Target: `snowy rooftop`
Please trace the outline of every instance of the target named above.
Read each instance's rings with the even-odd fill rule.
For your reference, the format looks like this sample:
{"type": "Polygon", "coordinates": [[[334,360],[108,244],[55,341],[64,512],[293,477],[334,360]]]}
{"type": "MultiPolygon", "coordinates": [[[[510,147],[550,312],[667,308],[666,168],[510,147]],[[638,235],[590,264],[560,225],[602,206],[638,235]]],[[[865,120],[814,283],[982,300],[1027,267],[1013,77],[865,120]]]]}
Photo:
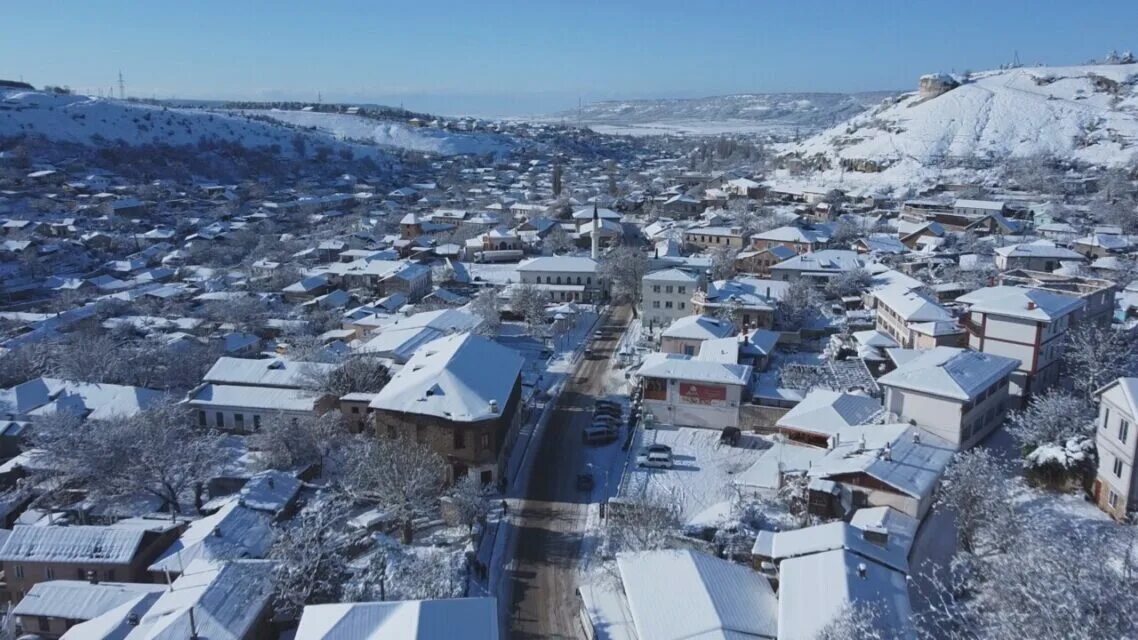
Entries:
{"type": "Polygon", "coordinates": [[[742,277],[736,277],[729,280],[719,280],[712,283],[708,288],[706,294],[707,305],[722,304],[728,305],[737,304],[747,307],[773,310],[775,301],[781,298],[789,286],[787,282],[776,280],[742,277]]]}
{"type": "Polygon", "coordinates": [[[75,382],[43,377],[33,379],[11,388],[0,391],[0,413],[14,415],[41,414],[64,410],[96,419],[133,415],[162,400],[166,394],[155,390],[122,385],[75,382]]]}
{"type": "Polygon", "coordinates": [[[245,385],[290,388],[304,387],[306,372],[326,372],[334,369],[335,365],[323,363],[291,361],[277,358],[261,359],[250,359],[227,357],[220,357],[203,378],[204,381],[224,385],[245,385]]]}
{"type": "Polygon", "coordinates": [[[735,327],[729,322],[708,316],[692,315],[677,319],[662,332],[661,336],[665,338],[672,338],[690,340],[707,340],[721,338],[732,335],[735,331],[735,327]]]}
{"type": "Polygon", "coordinates": [[[685,355],[665,353],[653,353],[647,355],[638,371],[638,376],[735,385],[749,385],[752,368],[748,365],[731,364],[712,361],[699,360],[685,355]]]}
{"type": "Polygon", "coordinates": [[[887,507],[876,507],[855,512],[855,522],[848,523],[839,521],[793,530],[778,532],[761,531],[752,550],[755,554],[778,561],[838,549],[845,549],[874,562],[904,573],[909,573],[909,552],[919,524],[917,519],[887,507]],[[881,536],[875,540],[873,534],[881,536]],[[859,517],[864,511],[866,515],[859,517]]]}
{"type": "Polygon", "coordinates": [[[649,273],[644,276],[643,282],[665,282],[672,283],[676,282],[693,283],[698,282],[698,277],[690,272],[675,268],[670,268],[649,273]]]}
{"type": "Polygon", "coordinates": [[[883,411],[879,401],[867,395],[851,394],[819,389],[815,389],[809,392],[800,402],[777,421],[776,426],[825,435],[831,435],[840,428],[867,423],[883,411]]]}
{"type": "Polygon", "coordinates": [[[800,640],[812,638],[851,603],[868,604],[875,603],[881,610],[879,624],[908,637],[912,635],[911,610],[906,580],[903,574],[876,563],[845,549],[838,549],[785,560],[779,566],[780,585],[778,615],[779,621],[778,640],[800,640]]]}
{"type": "Polygon", "coordinates": [[[863,261],[855,251],[829,249],[820,251],[799,255],[774,265],[771,269],[814,272],[831,272],[836,273],[853,270],[864,266],[863,261]]]}
{"type": "Polygon", "coordinates": [[[666,550],[617,555],[617,561],[630,610],[640,638],[656,640],[684,640],[693,638],[726,640],[751,637],[774,637],[776,633],[778,602],[766,578],[749,568],[696,551],[686,550],[666,550]]]}
{"type": "Polygon", "coordinates": [[[42,616],[84,621],[97,617],[126,603],[135,601],[149,593],[160,592],[166,589],[165,585],[107,582],[93,584],[87,581],[67,580],[51,580],[35,584],[13,610],[16,616],[42,616]]]}
{"type": "Polygon", "coordinates": [[[873,295],[879,303],[891,309],[900,316],[904,322],[925,322],[954,321],[953,316],[936,301],[916,290],[911,290],[906,287],[890,287],[873,291],[873,295]]]}
{"type": "Polygon", "coordinates": [[[1052,241],[1040,240],[1035,242],[1015,244],[995,249],[996,254],[1005,257],[1025,257],[1050,258],[1068,260],[1082,260],[1083,256],[1075,251],[1055,245],[1052,241]]]}
{"type": "Polygon", "coordinates": [[[272,519],[271,515],[245,507],[233,498],[215,513],[192,522],[183,534],[151,564],[148,570],[154,572],[168,571],[174,574],[181,574],[193,561],[201,559],[213,562],[245,558],[260,558],[266,553],[273,539],[272,519]]]}
{"type": "Polygon", "coordinates": [[[1086,304],[1082,299],[1037,289],[1012,286],[996,286],[983,288],[956,298],[958,302],[969,305],[971,311],[1043,322],[1049,322],[1079,310],[1086,304]]]}
{"type": "Polygon", "coordinates": [[[826,478],[848,474],[863,473],[903,493],[918,499],[930,496],[956,450],[948,442],[908,424],[854,426],[837,430],[838,442],[808,472],[809,477],[826,478]]]}
{"type": "Polygon", "coordinates": [[[938,347],[915,354],[896,369],[878,379],[878,384],[967,401],[971,400],[1020,366],[1017,359],[950,347],[938,347]]]}
{"type": "Polygon", "coordinates": [[[517,272],[559,272],[584,273],[595,274],[597,270],[597,262],[591,258],[585,257],[563,256],[549,256],[534,258],[517,265],[517,272]]]}
{"type": "Polygon", "coordinates": [[[308,391],[288,388],[206,384],[199,389],[190,399],[188,403],[198,409],[227,408],[246,408],[271,413],[279,411],[288,412],[309,412],[313,410],[318,396],[308,391]]]}
{"type": "Polygon", "coordinates": [[[433,341],[416,352],[370,403],[370,408],[435,416],[454,421],[468,422],[498,418],[505,409],[523,365],[523,358],[513,350],[476,335],[456,334],[433,341]]]}
{"type": "Polygon", "coordinates": [[[0,561],[124,565],[130,563],[138,549],[147,530],[140,527],[88,526],[23,526],[17,525],[0,550],[0,561]]]}
{"type": "Polygon", "coordinates": [[[752,241],[790,242],[799,243],[813,243],[822,241],[824,238],[817,232],[794,225],[788,225],[757,234],[752,237],[752,241]]]}
{"type": "Polygon", "coordinates": [[[496,599],[487,597],[412,601],[311,605],[305,607],[294,640],[381,640],[385,639],[416,640],[450,640],[456,638],[467,640],[499,640],[496,599]]]}
{"type": "Polygon", "coordinates": [[[442,309],[414,314],[410,316],[394,316],[389,320],[383,321],[376,335],[361,346],[359,351],[389,355],[398,361],[404,361],[412,356],[414,352],[427,343],[449,334],[472,330],[480,324],[480,319],[465,310],[451,309],[442,309]]]}

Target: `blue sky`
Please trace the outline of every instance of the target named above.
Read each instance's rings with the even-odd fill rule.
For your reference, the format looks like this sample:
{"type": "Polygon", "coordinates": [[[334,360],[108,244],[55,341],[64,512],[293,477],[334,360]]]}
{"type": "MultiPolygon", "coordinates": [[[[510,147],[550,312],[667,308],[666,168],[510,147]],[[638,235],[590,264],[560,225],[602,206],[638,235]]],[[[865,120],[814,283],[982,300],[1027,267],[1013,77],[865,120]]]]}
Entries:
{"type": "Polygon", "coordinates": [[[924,72],[992,68],[1019,54],[1022,63],[1073,64],[1138,45],[1138,0],[932,1],[889,2],[870,0],[824,1],[532,0],[527,2],[442,0],[392,2],[212,0],[142,2],[119,0],[60,2],[5,2],[0,41],[0,77],[22,78],[34,84],[64,84],[93,93],[112,87],[121,68],[131,95],[162,97],[288,99],[339,101],[380,102],[436,112],[511,115],[545,113],[575,106],[578,100],[650,97],[690,97],[730,93],[784,91],[853,91],[915,87],[917,77],[924,72]]]}

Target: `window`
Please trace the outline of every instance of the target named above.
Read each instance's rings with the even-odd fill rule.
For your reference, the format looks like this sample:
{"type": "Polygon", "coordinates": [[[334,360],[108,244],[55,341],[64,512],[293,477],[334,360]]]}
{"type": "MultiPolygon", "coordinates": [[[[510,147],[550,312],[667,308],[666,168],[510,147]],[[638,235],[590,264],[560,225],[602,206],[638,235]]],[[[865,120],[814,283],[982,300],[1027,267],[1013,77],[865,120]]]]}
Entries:
{"type": "Polygon", "coordinates": [[[685,294],[686,292],[686,286],[677,286],[677,293],[680,294],[685,294]]]}
{"type": "Polygon", "coordinates": [[[665,292],[669,294],[673,293],[673,289],[674,289],[672,285],[667,285],[665,288],[665,292]]]}
{"type": "Polygon", "coordinates": [[[24,576],[24,569],[22,565],[16,565],[15,568],[15,576],[18,578],[23,578],[24,576]]]}
{"type": "Polygon", "coordinates": [[[490,433],[482,433],[480,436],[480,449],[489,449],[491,445],[490,440],[490,433]]]}
{"type": "Polygon", "coordinates": [[[654,293],[660,293],[661,291],[661,286],[659,285],[653,285],[652,289],[654,293]]]}
{"type": "Polygon", "coordinates": [[[224,416],[223,412],[218,411],[215,415],[215,426],[219,428],[224,427],[224,416]]]}
{"type": "Polygon", "coordinates": [[[44,632],[48,632],[50,629],[50,619],[46,616],[37,616],[37,620],[39,631],[44,632]]]}
{"type": "Polygon", "coordinates": [[[560,275],[556,279],[556,284],[560,285],[561,284],[562,284],[560,275]]]}
{"type": "Polygon", "coordinates": [[[198,411],[198,418],[199,426],[203,428],[207,426],[207,417],[205,411],[198,411]]]}
{"type": "Polygon", "coordinates": [[[461,428],[455,430],[453,434],[453,448],[457,450],[464,449],[466,448],[465,432],[461,428]]]}
{"type": "Polygon", "coordinates": [[[1110,411],[1109,407],[1104,407],[1103,412],[1102,428],[1105,429],[1107,428],[1109,421],[1109,417],[1110,411]]]}
{"type": "Polygon", "coordinates": [[[665,303],[665,308],[669,309],[673,308],[673,303],[672,301],[668,301],[666,302],[665,303]]]}
{"type": "Polygon", "coordinates": [[[1127,420],[1120,420],[1118,435],[1120,441],[1124,443],[1127,442],[1129,427],[1130,426],[1127,420]]]}
{"type": "Polygon", "coordinates": [[[586,284],[591,284],[591,277],[586,277],[586,284]]]}
{"type": "Polygon", "coordinates": [[[359,412],[359,407],[357,406],[352,406],[351,409],[351,413],[354,414],[358,414],[359,412]]]}
{"type": "Polygon", "coordinates": [[[396,427],[392,422],[387,425],[387,433],[389,438],[394,439],[397,437],[397,432],[396,427]]]}
{"type": "Polygon", "coordinates": [[[244,415],[239,413],[234,415],[234,420],[236,429],[240,431],[244,429],[244,415]]]}
{"type": "Polygon", "coordinates": [[[261,426],[261,415],[253,415],[253,423],[254,431],[258,431],[261,426]]]}
{"type": "Polygon", "coordinates": [[[580,285],[582,282],[581,278],[582,277],[578,276],[576,278],[576,284],[580,285]]]}
{"type": "Polygon", "coordinates": [[[684,345],[683,350],[684,355],[695,356],[695,350],[694,346],[690,345],[684,345]]]}
{"type": "Polygon", "coordinates": [[[660,301],[656,300],[652,303],[653,308],[657,308],[656,309],[660,308],[660,301]]]}
{"type": "Polygon", "coordinates": [[[683,302],[679,302],[678,304],[678,308],[682,310],[685,309],[685,303],[683,302]]]}
{"type": "Polygon", "coordinates": [[[1116,509],[1118,507],[1119,497],[1112,489],[1108,495],[1108,504],[1112,509],[1116,509]]]}
{"type": "Polygon", "coordinates": [[[1113,468],[1113,472],[1116,477],[1121,478],[1123,470],[1123,461],[1119,458],[1115,457],[1113,468]]]}
{"type": "Polygon", "coordinates": [[[55,571],[54,567],[45,567],[45,580],[55,580],[55,571]]]}

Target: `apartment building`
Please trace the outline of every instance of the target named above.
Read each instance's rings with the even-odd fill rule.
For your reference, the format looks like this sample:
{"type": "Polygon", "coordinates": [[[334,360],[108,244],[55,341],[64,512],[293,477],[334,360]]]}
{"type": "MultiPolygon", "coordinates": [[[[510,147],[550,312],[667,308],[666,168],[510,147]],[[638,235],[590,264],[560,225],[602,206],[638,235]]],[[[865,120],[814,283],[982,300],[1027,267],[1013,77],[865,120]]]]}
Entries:
{"type": "Polygon", "coordinates": [[[691,300],[693,295],[702,285],[703,281],[702,277],[680,269],[674,268],[648,273],[642,280],[640,308],[643,325],[652,328],[663,328],[682,317],[693,314],[691,300]]]}
{"type": "Polygon", "coordinates": [[[1135,459],[1138,452],[1138,436],[1135,432],[1138,421],[1138,378],[1126,377],[1112,382],[1098,392],[1099,408],[1096,424],[1096,443],[1099,459],[1098,470],[1092,493],[1096,503],[1104,511],[1116,519],[1123,520],[1129,512],[1138,509],[1138,476],[1135,472],[1135,459]]]}

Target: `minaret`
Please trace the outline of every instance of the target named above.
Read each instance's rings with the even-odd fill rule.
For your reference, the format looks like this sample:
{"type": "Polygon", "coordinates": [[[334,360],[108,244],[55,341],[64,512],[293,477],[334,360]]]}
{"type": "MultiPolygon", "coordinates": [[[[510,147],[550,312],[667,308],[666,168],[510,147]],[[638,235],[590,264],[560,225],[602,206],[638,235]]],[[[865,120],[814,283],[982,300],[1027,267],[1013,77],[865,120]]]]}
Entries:
{"type": "Polygon", "coordinates": [[[594,261],[598,259],[599,237],[599,216],[597,204],[594,200],[593,223],[591,238],[591,257],[594,261]]]}

